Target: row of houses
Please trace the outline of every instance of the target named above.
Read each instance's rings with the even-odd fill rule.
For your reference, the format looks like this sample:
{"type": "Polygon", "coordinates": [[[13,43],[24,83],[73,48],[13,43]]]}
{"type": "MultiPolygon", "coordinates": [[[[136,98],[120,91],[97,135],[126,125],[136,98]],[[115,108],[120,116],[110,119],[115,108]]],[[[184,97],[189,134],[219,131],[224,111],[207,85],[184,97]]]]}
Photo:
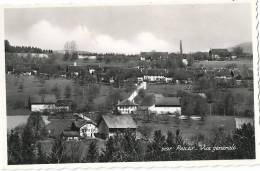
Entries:
{"type": "Polygon", "coordinates": [[[61,119],[51,120],[49,124],[46,125],[46,128],[50,137],[54,137],[55,138],[60,136],[65,140],[77,140],[86,139],[99,138],[106,139],[116,134],[125,133],[126,131],[130,131],[134,134],[136,134],[137,129],[137,125],[136,123],[130,115],[119,115],[107,114],[102,116],[100,121],[97,123],[86,117],[82,118],[80,117],[76,114],[75,119],[61,119]]]}

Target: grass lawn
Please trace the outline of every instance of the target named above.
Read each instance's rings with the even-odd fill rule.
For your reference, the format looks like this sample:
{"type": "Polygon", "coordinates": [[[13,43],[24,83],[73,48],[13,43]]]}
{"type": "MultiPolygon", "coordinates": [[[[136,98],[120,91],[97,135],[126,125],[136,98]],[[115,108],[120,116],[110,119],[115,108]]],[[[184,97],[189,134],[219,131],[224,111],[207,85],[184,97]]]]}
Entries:
{"type": "MultiPolygon", "coordinates": [[[[38,94],[41,89],[46,89],[47,93],[51,93],[51,89],[56,86],[60,89],[60,94],[61,98],[64,97],[65,86],[71,86],[71,99],[75,101],[79,108],[85,105],[87,97],[87,92],[84,97],[76,94],[75,89],[78,88],[80,92],[83,92],[83,87],[78,85],[72,80],[58,78],[40,81],[34,76],[23,76],[17,77],[13,75],[6,75],[6,86],[7,108],[7,115],[27,115],[31,112],[26,108],[28,98],[29,96],[38,94]],[[19,88],[22,84],[23,90],[19,92],[19,88]]],[[[105,100],[109,93],[109,86],[105,85],[98,85],[100,89],[100,92],[94,100],[94,104],[97,106],[105,102],[105,100]]]]}
{"type": "Polygon", "coordinates": [[[187,120],[180,120],[177,118],[172,117],[164,115],[164,116],[160,115],[159,118],[152,121],[147,122],[142,120],[138,120],[137,123],[139,127],[145,127],[151,130],[151,133],[149,137],[152,138],[153,134],[152,133],[157,130],[161,130],[164,135],[167,135],[167,132],[170,131],[174,133],[178,129],[180,129],[183,138],[187,140],[192,138],[195,136],[200,135],[204,135],[205,138],[210,138],[211,135],[212,137],[212,131],[217,128],[220,127],[224,128],[228,133],[231,133],[235,128],[235,123],[234,116],[208,116],[204,118],[205,119],[201,121],[187,120]]]}
{"type": "Polygon", "coordinates": [[[166,96],[168,95],[172,95],[177,94],[178,91],[181,90],[186,91],[190,91],[185,89],[187,88],[184,88],[188,85],[178,84],[148,84],[146,92],[149,93],[162,94],[166,96]]]}

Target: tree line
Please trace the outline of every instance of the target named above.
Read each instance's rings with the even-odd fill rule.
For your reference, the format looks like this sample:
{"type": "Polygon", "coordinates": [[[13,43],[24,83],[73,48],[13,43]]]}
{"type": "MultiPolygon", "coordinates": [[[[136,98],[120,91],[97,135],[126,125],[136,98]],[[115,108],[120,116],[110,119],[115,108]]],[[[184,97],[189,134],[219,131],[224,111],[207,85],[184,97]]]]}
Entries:
{"type": "Polygon", "coordinates": [[[5,45],[5,52],[16,53],[53,53],[53,51],[49,49],[42,49],[37,47],[25,46],[12,46],[8,40],[6,40],[4,41],[5,45]]]}

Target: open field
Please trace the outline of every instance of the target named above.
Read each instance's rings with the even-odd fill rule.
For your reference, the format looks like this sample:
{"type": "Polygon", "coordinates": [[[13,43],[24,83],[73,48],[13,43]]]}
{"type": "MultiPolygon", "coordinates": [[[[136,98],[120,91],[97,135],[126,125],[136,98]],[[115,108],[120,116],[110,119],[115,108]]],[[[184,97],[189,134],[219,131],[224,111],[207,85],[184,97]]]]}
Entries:
{"type": "Polygon", "coordinates": [[[254,67],[253,66],[253,60],[248,60],[244,59],[246,60],[240,60],[224,61],[203,61],[195,62],[193,65],[193,66],[198,67],[201,65],[205,66],[207,68],[219,68],[227,66],[225,65],[235,64],[239,67],[243,67],[241,66],[245,65],[250,68],[254,67]]]}
{"type": "MultiPolygon", "coordinates": [[[[87,92],[85,91],[85,95],[80,96],[75,94],[76,93],[75,89],[78,89],[79,93],[83,94],[83,87],[85,87],[85,90],[87,89],[87,86],[81,86],[77,84],[72,80],[58,78],[46,80],[39,80],[33,76],[23,76],[17,77],[13,75],[6,75],[6,83],[7,111],[7,115],[27,115],[31,112],[26,108],[29,95],[33,95],[38,94],[41,89],[45,89],[47,93],[51,93],[51,91],[56,85],[59,89],[61,98],[64,97],[65,87],[70,85],[71,89],[71,99],[74,100],[78,107],[82,107],[86,104],[87,92]],[[19,88],[22,84],[22,90],[19,90],[19,88]]],[[[105,102],[105,100],[109,93],[109,86],[100,84],[101,85],[97,85],[99,88],[99,93],[94,100],[94,104],[97,106],[105,102]]]]}
{"type": "Polygon", "coordinates": [[[20,115],[18,116],[7,116],[7,130],[10,130],[16,127],[27,123],[27,119],[29,118],[29,115],[20,115]]]}
{"type": "Polygon", "coordinates": [[[204,118],[205,119],[200,121],[188,120],[179,120],[178,118],[172,117],[166,115],[162,116],[156,116],[160,118],[150,121],[138,120],[137,124],[138,124],[139,127],[144,127],[151,130],[151,133],[149,137],[152,138],[153,134],[152,133],[157,130],[161,130],[163,134],[167,135],[167,132],[170,131],[174,133],[178,129],[180,130],[183,138],[187,140],[191,139],[195,136],[202,135],[208,138],[212,135],[212,131],[217,128],[223,128],[228,132],[226,133],[231,133],[235,128],[235,123],[234,116],[208,116],[204,118]]]}
{"type": "Polygon", "coordinates": [[[177,94],[178,91],[181,90],[186,91],[190,91],[185,88],[189,86],[188,85],[180,84],[148,84],[147,87],[147,93],[149,93],[162,94],[166,96],[168,95],[172,95],[177,94]]]}

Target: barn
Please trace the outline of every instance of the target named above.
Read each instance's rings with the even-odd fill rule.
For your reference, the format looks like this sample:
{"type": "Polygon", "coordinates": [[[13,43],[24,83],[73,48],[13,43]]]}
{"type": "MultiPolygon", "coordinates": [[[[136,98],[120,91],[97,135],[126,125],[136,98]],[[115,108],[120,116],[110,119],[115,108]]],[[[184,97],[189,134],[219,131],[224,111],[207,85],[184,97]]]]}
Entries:
{"type": "Polygon", "coordinates": [[[103,115],[101,119],[101,121],[98,126],[99,132],[102,136],[102,137],[107,138],[115,135],[116,134],[123,134],[127,131],[131,131],[134,134],[136,134],[137,125],[133,119],[130,115],[103,115]]]}
{"type": "Polygon", "coordinates": [[[57,101],[56,97],[54,95],[48,94],[44,94],[46,95],[38,95],[30,96],[28,100],[28,105],[29,109],[33,112],[37,112],[52,111],[54,110],[56,106],[55,105],[57,101]]]}
{"type": "Polygon", "coordinates": [[[178,113],[178,115],[181,115],[181,108],[180,99],[177,97],[157,97],[154,104],[147,109],[152,113],[159,114],[174,114],[178,113]]]}

